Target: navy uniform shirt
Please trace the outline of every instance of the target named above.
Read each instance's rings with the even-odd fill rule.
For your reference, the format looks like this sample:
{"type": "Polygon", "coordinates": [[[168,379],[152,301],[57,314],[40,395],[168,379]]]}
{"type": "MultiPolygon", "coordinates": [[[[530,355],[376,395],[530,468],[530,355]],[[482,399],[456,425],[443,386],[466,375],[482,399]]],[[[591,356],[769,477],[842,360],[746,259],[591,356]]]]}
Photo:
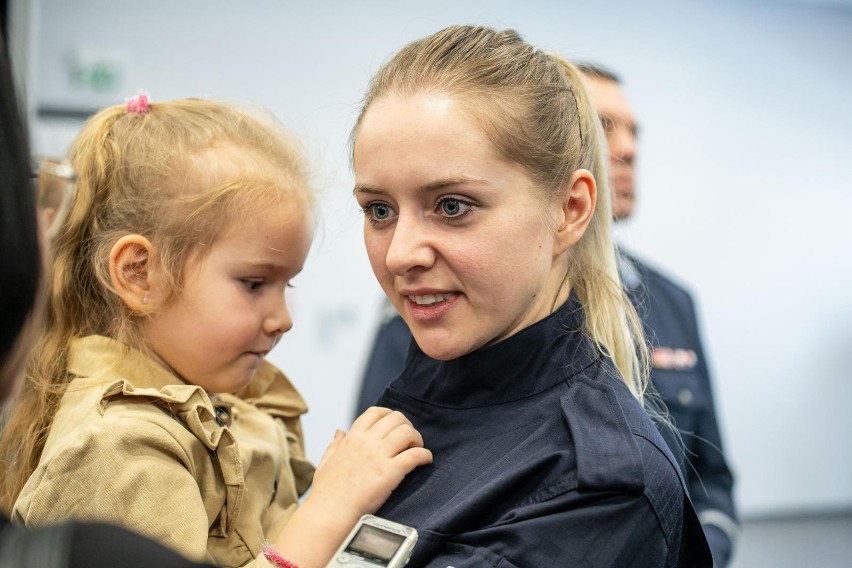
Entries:
{"type": "Polygon", "coordinates": [[[422,434],[426,445],[433,453],[434,462],[409,474],[377,514],[417,528],[420,537],[409,566],[469,568],[491,566],[510,568],[573,567],[710,567],[710,553],[676,463],[661,436],[608,359],[603,358],[582,331],[583,317],[579,303],[572,298],[554,314],[502,342],[451,361],[434,361],[413,345],[404,372],[386,391],[379,404],[402,411],[422,434]]]}
{"type": "MultiPolygon", "coordinates": [[[[630,297],[643,321],[645,332],[652,345],[652,359],[651,382],[659,395],[678,431],[665,424],[660,430],[679,462],[712,550],[716,565],[722,568],[728,564],[738,529],[737,518],[733,498],[733,477],[724,455],[713,401],[710,374],[698,330],[696,314],[692,298],[685,290],[635,258],[622,252],[619,256],[621,274],[630,297]]],[[[357,408],[358,414],[377,401],[385,388],[403,369],[412,335],[402,319],[389,309],[376,337],[364,376],[357,408]]]]}

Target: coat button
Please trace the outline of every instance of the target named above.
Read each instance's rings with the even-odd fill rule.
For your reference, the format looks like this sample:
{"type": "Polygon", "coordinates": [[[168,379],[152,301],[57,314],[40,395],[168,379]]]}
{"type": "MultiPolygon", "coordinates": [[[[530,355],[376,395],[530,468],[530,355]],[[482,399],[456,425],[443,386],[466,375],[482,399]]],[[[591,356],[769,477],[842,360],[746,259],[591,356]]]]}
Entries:
{"type": "Polygon", "coordinates": [[[215,419],[218,425],[222,427],[230,426],[232,422],[230,415],[224,407],[217,406],[213,409],[215,409],[215,419]]]}
{"type": "Polygon", "coordinates": [[[678,401],[684,406],[689,406],[693,402],[694,396],[692,391],[688,388],[681,388],[677,394],[678,401]]]}

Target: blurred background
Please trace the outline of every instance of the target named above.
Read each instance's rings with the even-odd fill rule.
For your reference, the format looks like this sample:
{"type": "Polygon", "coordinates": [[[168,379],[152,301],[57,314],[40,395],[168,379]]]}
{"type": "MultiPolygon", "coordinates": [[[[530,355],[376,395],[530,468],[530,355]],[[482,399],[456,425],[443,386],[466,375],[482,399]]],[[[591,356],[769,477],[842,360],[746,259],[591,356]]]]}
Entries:
{"type": "Polygon", "coordinates": [[[637,214],[618,231],[622,242],[695,292],[712,369],[724,441],[737,476],[736,496],[745,525],[734,566],[851,566],[852,560],[852,228],[852,65],[852,0],[791,0],[529,1],[404,1],[163,0],[129,3],[106,0],[5,0],[3,18],[37,154],[62,154],[86,117],[100,107],[119,103],[144,88],[154,100],[199,96],[268,107],[304,141],[321,194],[322,224],[305,271],[295,280],[291,298],[295,326],[270,357],[295,381],[312,409],[305,420],[309,457],[317,461],[336,428],[348,428],[361,375],[380,312],[382,294],[369,268],[361,236],[363,218],[353,198],[348,139],[367,81],[380,64],[404,44],[453,23],[471,23],[514,28],[537,46],[574,58],[601,63],[619,73],[640,124],[637,214]]]}

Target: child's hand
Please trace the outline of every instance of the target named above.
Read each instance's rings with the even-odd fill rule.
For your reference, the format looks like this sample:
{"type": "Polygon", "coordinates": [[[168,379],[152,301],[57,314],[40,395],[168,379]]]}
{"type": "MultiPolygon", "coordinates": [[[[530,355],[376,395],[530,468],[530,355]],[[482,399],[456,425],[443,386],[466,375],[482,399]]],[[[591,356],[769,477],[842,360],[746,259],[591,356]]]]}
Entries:
{"type": "Polygon", "coordinates": [[[433,462],[431,452],[423,447],[422,437],[402,413],[379,407],[373,407],[364,412],[353,424],[348,434],[338,431],[321,460],[314,476],[313,487],[302,505],[298,507],[276,540],[277,546],[301,566],[312,567],[325,566],[345,537],[363,514],[373,513],[383,504],[405,475],[418,466],[433,462]]]}
{"type": "Polygon", "coordinates": [[[355,420],[347,435],[339,431],[321,459],[314,477],[313,487],[308,499],[353,517],[356,521],[361,515],[374,512],[384,503],[406,474],[418,466],[433,462],[431,452],[423,447],[423,438],[402,413],[379,407],[371,407],[355,420]]]}

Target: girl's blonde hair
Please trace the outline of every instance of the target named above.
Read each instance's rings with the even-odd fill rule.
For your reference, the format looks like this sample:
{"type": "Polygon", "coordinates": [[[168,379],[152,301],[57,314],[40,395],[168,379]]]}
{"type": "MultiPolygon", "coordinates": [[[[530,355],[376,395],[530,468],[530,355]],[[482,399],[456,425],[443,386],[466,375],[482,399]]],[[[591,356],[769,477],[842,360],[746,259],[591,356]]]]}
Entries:
{"type": "Polygon", "coordinates": [[[69,158],[77,174],[76,195],[70,211],[54,240],[52,262],[48,271],[44,321],[0,441],[0,452],[6,472],[2,482],[1,505],[9,511],[27,479],[37,465],[56,410],[70,378],[66,370],[70,340],[76,337],[101,334],[135,347],[145,346],[138,323],[142,315],[131,311],[113,290],[109,270],[109,255],[114,244],[124,235],[141,234],[157,248],[157,262],[166,275],[170,301],[178,296],[188,260],[199,258],[217,238],[274,201],[296,196],[295,204],[308,210],[313,201],[305,165],[299,145],[273,120],[226,104],[200,99],[184,99],[151,104],[148,113],[129,112],[123,105],[105,109],[90,119],[72,145],[69,158]]]}
{"type": "Polygon", "coordinates": [[[583,237],[569,252],[566,279],[585,308],[585,330],[602,352],[611,357],[627,385],[640,398],[647,385],[648,355],[641,323],[621,284],[611,235],[612,213],[607,171],[607,150],[600,122],[588,96],[580,71],[566,59],[540,51],[527,43],[513,30],[497,31],[479,26],[451,26],[423,39],[408,44],[378,71],[371,81],[353,132],[353,143],[362,119],[372,103],[385,96],[405,97],[424,92],[440,92],[451,96],[468,111],[503,156],[523,166],[547,199],[557,198],[563,194],[565,183],[577,169],[589,169],[597,182],[597,205],[592,219],[583,237]]]}

